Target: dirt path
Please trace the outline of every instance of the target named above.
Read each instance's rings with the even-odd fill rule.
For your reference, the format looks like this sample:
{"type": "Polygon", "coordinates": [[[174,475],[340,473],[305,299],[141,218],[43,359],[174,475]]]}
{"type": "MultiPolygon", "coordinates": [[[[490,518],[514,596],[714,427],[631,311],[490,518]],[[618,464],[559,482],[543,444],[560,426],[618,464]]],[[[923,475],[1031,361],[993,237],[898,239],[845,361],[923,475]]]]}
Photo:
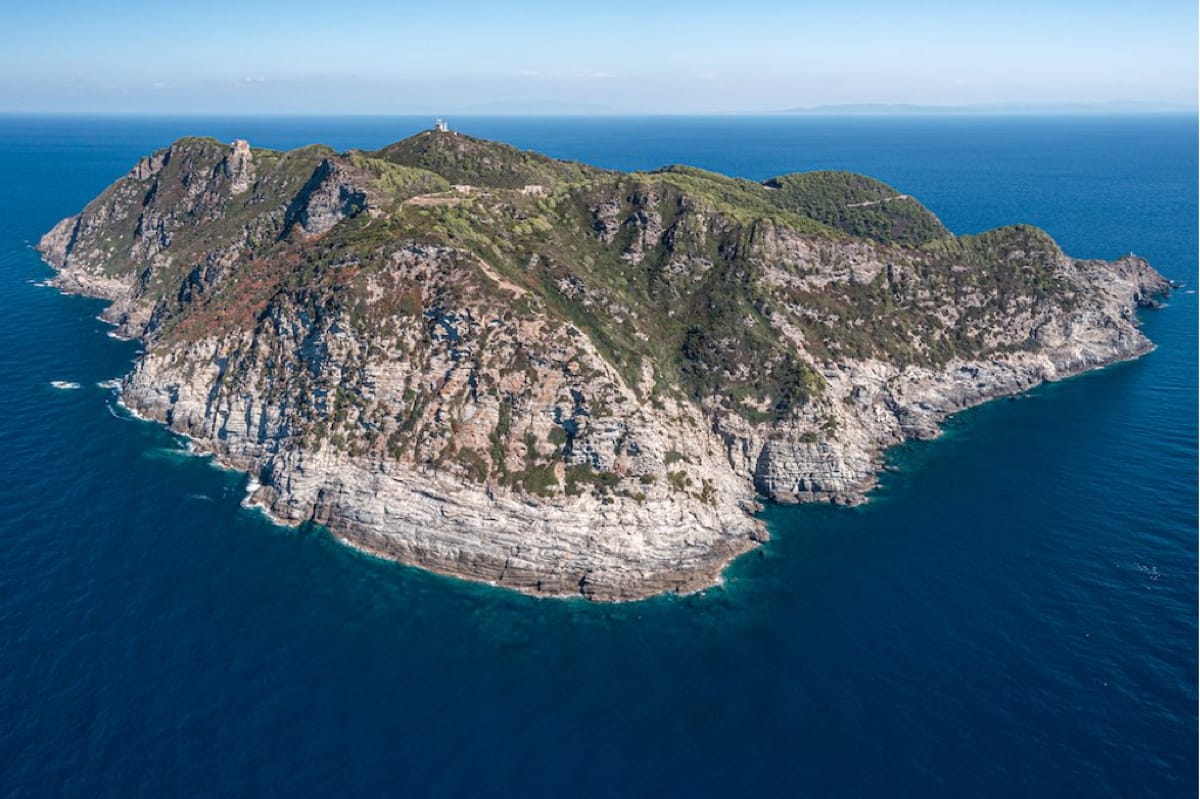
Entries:
{"type": "Polygon", "coordinates": [[[494,282],[502,289],[512,292],[515,296],[519,297],[523,296],[527,293],[525,289],[513,283],[500,275],[489,265],[477,256],[476,261],[480,269],[488,278],[494,282]]]}
{"type": "Polygon", "coordinates": [[[454,196],[447,193],[439,193],[437,194],[428,194],[415,196],[403,201],[400,207],[405,207],[412,206],[417,207],[440,206],[452,206],[460,204],[464,198],[461,196],[454,196]]]}
{"type": "Polygon", "coordinates": [[[419,195],[406,199],[401,203],[401,207],[413,206],[417,207],[440,206],[453,206],[459,204],[473,193],[474,187],[467,185],[457,185],[448,191],[438,192],[419,195]]]}
{"type": "Polygon", "coordinates": [[[865,207],[879,205],[883,203],[895,200],[909,199],[909,195],[903,194],[883,198],[873,201],[866,201],[858,203],[853,203],[847,204],[846,208],[865,207]]]}

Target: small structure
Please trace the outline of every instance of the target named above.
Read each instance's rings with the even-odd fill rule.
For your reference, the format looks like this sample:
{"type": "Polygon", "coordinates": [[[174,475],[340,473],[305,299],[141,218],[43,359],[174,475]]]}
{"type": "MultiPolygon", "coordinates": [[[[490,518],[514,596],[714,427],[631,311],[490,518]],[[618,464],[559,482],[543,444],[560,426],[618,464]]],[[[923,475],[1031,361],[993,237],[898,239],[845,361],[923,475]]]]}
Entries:
{"type": "Polygon", "coordinates": [[[441,133],[448,133],[449,131],[448,124],[442,119],[436,119],[434,131],[441,133]]]}

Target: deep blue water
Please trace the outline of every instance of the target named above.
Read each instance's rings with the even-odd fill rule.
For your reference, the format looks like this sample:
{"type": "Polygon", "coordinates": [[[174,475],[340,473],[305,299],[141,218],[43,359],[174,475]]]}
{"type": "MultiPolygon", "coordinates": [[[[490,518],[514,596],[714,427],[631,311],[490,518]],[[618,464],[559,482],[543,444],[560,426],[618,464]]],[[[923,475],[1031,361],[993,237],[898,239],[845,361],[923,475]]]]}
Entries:
{"type": "Polygon", "coordinates": [[[106,338],[97,303],[33,285],[50,273],[26,245],[129,168],[139,156],[188,133],[248,138],[258,146],[379,146],[429,125],[426,119],[0,118],[0,375],[0,549],[0,794],[31,797],[485,795],[672,796],[1171,797],[1195,795],[1197,742],[1197,295],[1197,149],[1196,118],[740,119],[452,119],[464,131],[612,167],[641,169],[677,161],[756,178],[817,167],[864,171],[919,197],[958,233],[1019,221],[1042,225],[1074,256],[1115,257],[1134,250],[1188,287],[1144,323],[1159,349],[1147,357],[961,414],[938,441],[901,447],[872,502],[860,508],[768,508],[772,542],[731,566],[724,589],[619,606],[532,599],[368,559],[339,546],[318,530],[286,531],[239,507],[244,479],[186,455],[166,431],[111,414],[112,396],[94,384],[127,371],[135,346],[106,338]],[[55,391],[50,380],[79,381],[80,391],[55,391]]]}

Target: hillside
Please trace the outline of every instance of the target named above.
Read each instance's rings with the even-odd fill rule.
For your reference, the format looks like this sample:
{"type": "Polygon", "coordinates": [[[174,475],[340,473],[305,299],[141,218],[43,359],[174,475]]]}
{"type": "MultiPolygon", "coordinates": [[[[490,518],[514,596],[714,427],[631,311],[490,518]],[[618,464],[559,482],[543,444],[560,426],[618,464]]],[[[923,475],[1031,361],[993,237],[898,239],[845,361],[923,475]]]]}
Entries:
{"type": "Polygon", "coordinates": [[[286,153],[188,138],[150,156],[42,239],[40,248],[63,289],[109,298],[108,319],[147,346],[123,385],[123,402],[254,477],[252,500],[284,523],[318,522],[355,546],[411,564],[537,593],[623,599],[711,585],[727,562],[765,535],[752,514],[759,500],[861,502],[889,445],[934,434],[944,416],[979,402],[1147,352],[1152,346],[1137,329],[1134,311],[1170,285],[1140,258],[1105,262],[1070,259],[1043,231],[1020,225],[956,238],[917,200],[872,179],[844,172],[791,173],[758,184],[680,165],[632,175],[603,170],[453,133],[426,132],[373,152],[310,147],[286,153]]]}

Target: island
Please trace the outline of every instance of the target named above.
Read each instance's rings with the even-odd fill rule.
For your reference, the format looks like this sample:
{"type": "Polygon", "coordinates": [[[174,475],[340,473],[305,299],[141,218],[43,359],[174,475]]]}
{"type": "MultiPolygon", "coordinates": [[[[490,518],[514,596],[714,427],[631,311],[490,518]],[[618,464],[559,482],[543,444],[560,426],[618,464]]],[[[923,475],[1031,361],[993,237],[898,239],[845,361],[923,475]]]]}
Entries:
{"type": "Polygon", "coordinates": [[[934,437],[946,416],[982,402],[1147,353],[1154,345],[1138,330],[1137,307],[1153,307],[1172,284],[1136,255],[1106,261],[1071,259],[1045,232],[1024,224],[955,237],[917,200],[867,176],[828,171],[784,175],[761,183],[682,166],[622,174],[452,132],[441,125],[373,152],[312,146],[285,152],[189,137],[147,156],[78,213],[57,224],[38,244],[61,290],[109,300],[103,318],[144,345],[119,390],[128,410],[190,438],[197,450],[250,475],[248,501],[284,524],[316,523],[359,550],[430,570],[536,594],[614,601],[698,590],[719,582],[725,564],[765,539],[761,501],[859,503],[876,482],[885,450],[907,440],[934,437]]]}

